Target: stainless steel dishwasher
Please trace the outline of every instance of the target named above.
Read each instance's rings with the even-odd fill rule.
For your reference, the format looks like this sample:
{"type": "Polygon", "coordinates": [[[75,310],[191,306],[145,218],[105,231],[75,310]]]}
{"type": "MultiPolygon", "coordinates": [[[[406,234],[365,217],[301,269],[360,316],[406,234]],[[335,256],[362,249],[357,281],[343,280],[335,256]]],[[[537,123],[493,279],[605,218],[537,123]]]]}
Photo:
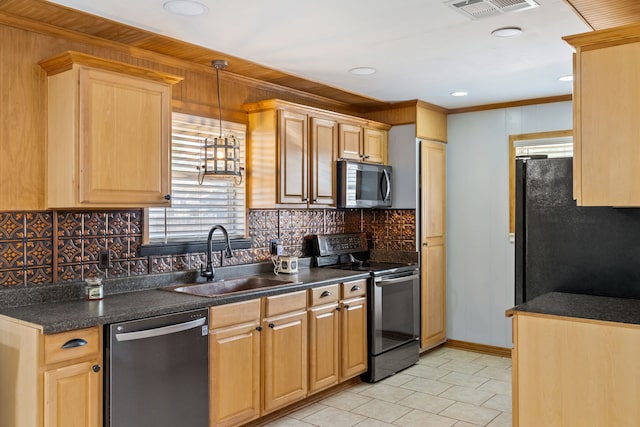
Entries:
{"type": "Polygon", "coordinates": [[[191,311],[108,325],[108,335],[105,340],[105,427],[174,427],[178,426],[205,427],[209,425],[208,360],[208,309],[191,311]]]}

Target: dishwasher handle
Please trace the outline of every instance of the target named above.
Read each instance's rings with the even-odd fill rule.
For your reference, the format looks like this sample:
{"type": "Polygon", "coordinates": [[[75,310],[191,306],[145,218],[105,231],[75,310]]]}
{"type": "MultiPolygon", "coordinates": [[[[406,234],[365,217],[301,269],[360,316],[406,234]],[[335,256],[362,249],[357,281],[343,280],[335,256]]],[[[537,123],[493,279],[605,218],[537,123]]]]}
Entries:
{"type": "Polygon", "coordinates": [[[157,328],[143,330],[139,331],[119,333],[115,333],[115,337],[119,342],[136,340],[154,337],[161,336],[196,328],[205,325],[207,319],[204,317],[202,318],[182,323],[174,324],[157,328]]]}

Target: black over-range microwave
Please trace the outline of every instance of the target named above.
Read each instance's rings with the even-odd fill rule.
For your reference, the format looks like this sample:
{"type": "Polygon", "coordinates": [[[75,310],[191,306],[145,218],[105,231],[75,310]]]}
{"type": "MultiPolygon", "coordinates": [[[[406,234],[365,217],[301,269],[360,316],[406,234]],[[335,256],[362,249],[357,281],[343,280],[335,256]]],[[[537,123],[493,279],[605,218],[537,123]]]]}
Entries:
{"type": "Polygon", "coordinates": [[[348,160],[337,160],[337,204],[338,208],[370,208],[391,207],[392,203],[391,178],[392,180],[392,167],[386,165],[372,164],[348,160]]]}

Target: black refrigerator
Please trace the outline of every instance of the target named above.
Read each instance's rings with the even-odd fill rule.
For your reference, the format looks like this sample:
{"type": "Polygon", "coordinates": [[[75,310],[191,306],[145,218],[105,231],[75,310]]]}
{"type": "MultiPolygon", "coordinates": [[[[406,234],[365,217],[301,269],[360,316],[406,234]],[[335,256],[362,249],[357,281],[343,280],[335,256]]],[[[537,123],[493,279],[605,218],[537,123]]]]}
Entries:
{"type": "Polygon", "coordinates": [[[516,159],[515,242],[515,303],[520,304],[545,293],[553,291],[640,299],[640,208],[590,207],[578,207],[572,197],[572,158],[553,158],[549,159],[516,159]]]}

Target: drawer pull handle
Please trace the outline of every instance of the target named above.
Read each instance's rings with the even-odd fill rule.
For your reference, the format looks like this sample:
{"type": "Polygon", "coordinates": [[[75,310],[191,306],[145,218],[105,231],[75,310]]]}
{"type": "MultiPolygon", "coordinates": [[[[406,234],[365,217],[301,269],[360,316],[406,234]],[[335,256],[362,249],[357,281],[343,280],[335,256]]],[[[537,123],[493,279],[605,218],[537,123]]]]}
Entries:
{"type": "Polygon", "coordinates": [[[325,291],[321,293],[320,297],[327,297],[332,295],[333,294],[329,291],[325,291]]]}
{"type": "Polygon", "coordinates": [[[273,329],[274,327],[275,329],[275,325],[274,323],[270,323],[269,322],[268,327],[273,329]]]}
{"type": "Polygon", "coordinates": [[[361,290],[361,286],[357,285],[355,285],[351,287],[351,292],[355,292],[356,291],[361,290]]]}
{"type": "Polygon", "coordinates": [[[93,372],[97,373],[98,372],[101,370],[101,366],[97,364],[95,365],[93,365],[92,368],[93,372]]]}
{"type": "Polygon", "coordinates": [[[75,338],[68,341],[64,344],[63,344],[61,348],[66,349],[79,347],[87,345],[87,341],[83,339],[77,338],[75,338]]]}
{"type": "Polygon", "coordinates": [[[339,306],[335,308],[336,311],[340,311],[341,309],[339,306]]]}

